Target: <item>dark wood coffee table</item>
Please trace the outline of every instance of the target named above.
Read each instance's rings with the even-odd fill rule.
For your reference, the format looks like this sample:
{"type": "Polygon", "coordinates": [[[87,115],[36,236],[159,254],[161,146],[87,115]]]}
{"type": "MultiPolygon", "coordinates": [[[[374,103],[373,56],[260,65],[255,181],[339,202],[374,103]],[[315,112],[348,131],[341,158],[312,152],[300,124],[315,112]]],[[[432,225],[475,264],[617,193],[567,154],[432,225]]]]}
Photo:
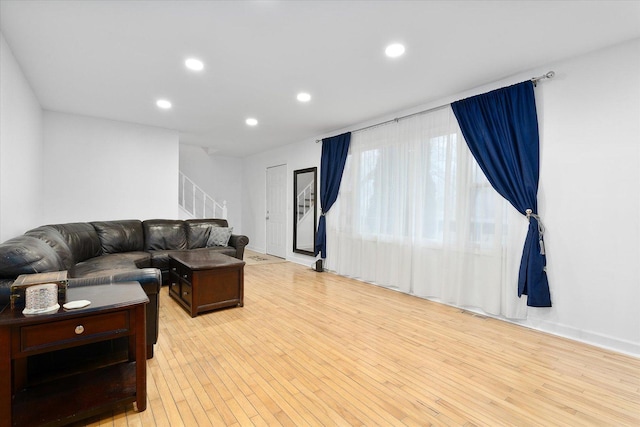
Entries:
{"type": "Polygon", "coordinates": [[[205,251],[190,251],[170,255],[170,283],[169,294],[176,301],[193,317],[207,311],[228,307],[243,306],[244,288],[244,280],[243,271],[245,262],[223,254],[218,254],[205,251]]]}
{"type": "Polygon", "coordinates": [[[149,300],[138,282],[125,282],[116,284],[68,288],[67,301],[88,299],[92,303],[84,308],[68,311],[62,308],[52,313],[27,316],[22,314],[22,307],[0,309],[0,415],[0,427],[54,425],[64,425],[133,402],[139,411],[146,410],[146,348],[145,305],[149,300]]]}

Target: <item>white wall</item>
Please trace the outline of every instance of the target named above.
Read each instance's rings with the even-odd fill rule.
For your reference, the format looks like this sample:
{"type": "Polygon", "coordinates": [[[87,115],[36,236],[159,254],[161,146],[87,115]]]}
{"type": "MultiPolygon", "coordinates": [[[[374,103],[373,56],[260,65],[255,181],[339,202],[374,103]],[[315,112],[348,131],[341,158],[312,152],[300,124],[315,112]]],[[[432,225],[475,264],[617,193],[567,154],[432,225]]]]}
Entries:
{"type": "Polygon", "coordinates": [[[42,199],[43,191],[43,159],[42,110],[34,93],[2,34],[0,34],[0,208],[0,242],[16,236],[31,228],[41,224],[43,209],[42,199]]]}
{"type": "Polygon", "coordinates": [[[286,259],[306,265],[311,265],[315,258],[293,253],[293,171],[317,166],[319,175],[321,150],[321,144],[315,144],[315,138],[248,157],[244,159],[242,216],[243,232],[250,240],[248,248],[262,253],[266,253],[266,168],[286,164],[287,168],[287,186],[286,191],[287,211],[286,226],[287,234],[285,242],[287,251],[286,259]]]}
{"type": "MultiPolygon", "coordinates": [[[[549,277],[553,307],[542,309],[529,308],[529,318],[522,325],[640,356],[640,187],[640,39],[630,42],[586,55],[539,67],[482,87],[455,94],[435,102],[333,131],[318,138],[334,135],[413,112],[434,107],[521,81],[553,70],[557,73],[554,79],[540,83],[536,91],[541,138],[541,175],[539,195],[539,210],[547,230],[545,234],[549,277]]],[[[251,238],[250,248],[261,252],[265,249],[264,182],[266,166],[286,163],[289,169],[288,192],[292,191],[292,170],[319,165],[321,146],[310,141],[302,142],[246,158],[243,207],[243,222],[246,234],[251,238]]],[[[314,259],[292,254],[290,248],[287,259],[308,265],[314,259]]],[[[292,228],[292,218],[288,217],[288,230],[292,228]]],[[[291,242],[292,235],[290,231],[286,241],[291,242]]]]}
{"type": "Polygon", "coordinates": [[[44,117],[45,163],[45,206],[44,223],[60,223],[81,221],[128,219],[178,218],[178,132],[158,128],[76,115],[45,111],[44,117]]]}
{"type": "Polygon", "coordinates": [[[243,164],[242,159],[209,154],[206,150],[199,146],[184,144],[179,144],[179,166],[180,170],[220,204],[226,200],[228,209],[228,222],[234,229],[234,234],[242,234],[242,184],[243,164]]]}
{"type": "Polygon", "coordinates": [[[555,333],[585,340],[640,355],[640,201],[640,39],[554,65],[557,76],[540,87],[539,111],[542,147],[541,160],[541,191],[539,195],[542,217],[548,231],[545,235],[548,254],[548,274],[554,308],[550,310],[530,310],[529,325],[555,333]]]}

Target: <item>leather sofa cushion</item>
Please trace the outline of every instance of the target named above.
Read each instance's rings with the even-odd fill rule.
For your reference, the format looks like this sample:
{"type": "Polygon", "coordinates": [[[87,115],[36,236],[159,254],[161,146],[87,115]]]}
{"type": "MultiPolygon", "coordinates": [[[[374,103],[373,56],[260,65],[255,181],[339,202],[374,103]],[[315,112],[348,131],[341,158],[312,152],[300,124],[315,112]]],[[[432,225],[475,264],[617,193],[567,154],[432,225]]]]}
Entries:
{"type": "Polygon", "coordinates": [[[103,253],[108,254],[126,252],[142,251],[144,247],[144,236],[141,220],[118,220],[116,221],[92,222],[92,224],[97,233],[100,240],[103,253]]]}
{"type": "Polygon", "coordinates": [[[184,221],[187,238],[187,245],[188,249],[201,248],[205,247],[209,238],[210,232],[212,227],[228,227],[228,222],[224,219],[189,219],[184,221]]]}
{"type": "Polygon", "coordinates": [[[148,251],[161,250],[183,250],[187,249],[187,239],[184,221],[180,220],[172,220],[157,219],[153,220],[147,220],[143,221],[144,239],[145,239],[144,250],[148,251]]]}
{"type": "Polygon", "coordinates": [[[139,251],[137,252],[132,252],[113,254],[107,254],[86,260],[73,266],[69,271],[69,276],[74,278],[100,276],[104,274],[108,271],[123,270],[128,270],[148,267],[150,264],[150,253],[139,251]]]}
{"type": "Polygon", "coordinates": [[[31,274],[44,272],[64,270],[60,258],[54,249],[46,242],[35,237],[22,235],[9,240],[0,245],[0,278],[14,278],[22,274],[31,274]]]}
{"type": "Polygon", "coordinates": [[[151,258],[151,266],[159,269],[164,272],[168,271],[169,267],[169,255],[183,252],[185,251],[169,250],[155,250],[150,252],[151,258]]]}
{"type": "Polygon", "coordinates": [[[98,256],[102,254],[102,247],[96,231],[90,223],[70,223],[66,224],[62,224],[50,225],[60,232],[70,248],[75,263],[81,262],[90,258],[98,256]]]}
{"type": "Polygon", "coordinates": [[[65,239],[60,232],[51,226],[45,226],[41,226],[26,232],[25,235],[32,236],[44,241],[55,250],[60,258],[63,267],[62,270],[68,270],[75,264],[72,252],[65,239]]]}

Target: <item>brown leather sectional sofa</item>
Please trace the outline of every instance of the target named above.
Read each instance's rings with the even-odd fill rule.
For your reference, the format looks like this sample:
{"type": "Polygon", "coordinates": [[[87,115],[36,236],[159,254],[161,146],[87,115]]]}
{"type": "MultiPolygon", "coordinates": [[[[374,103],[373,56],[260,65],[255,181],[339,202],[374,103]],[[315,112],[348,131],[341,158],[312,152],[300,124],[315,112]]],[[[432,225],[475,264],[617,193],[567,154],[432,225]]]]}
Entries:
{"type": "Polygon", "coordinates": [[[19,275],[68,270],[69,287],[130,281],[139,281],[150,300],[147,306],[147,357],[153,357],[153,345],[157,342],[158,328],[159,290],[162,284],[169,284],[169,254],[181,251],[213,251],[242,259],[245,247],[249,241],[248,237],[241,235],[231,235],[227,246],[206,246],[213,227],[229,227],[226,219],[202,219],[180,220],[154,219],[150,220],[121,220],[47,225],[38,227],[0,244],[0,310],[9,302],[10,286],[19,275]]]}

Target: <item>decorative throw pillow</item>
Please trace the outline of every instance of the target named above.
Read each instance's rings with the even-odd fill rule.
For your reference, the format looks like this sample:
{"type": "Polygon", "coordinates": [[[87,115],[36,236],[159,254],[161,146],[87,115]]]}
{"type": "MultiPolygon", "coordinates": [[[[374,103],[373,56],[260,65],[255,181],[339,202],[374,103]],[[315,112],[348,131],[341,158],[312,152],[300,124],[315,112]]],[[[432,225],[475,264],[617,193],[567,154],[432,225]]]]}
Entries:
{"type": "Polygon", "coordinates": [[[211,231],[207,243],[207,247],[218,246],[227,246],[234,227],[211,227],[211,231]]]}

